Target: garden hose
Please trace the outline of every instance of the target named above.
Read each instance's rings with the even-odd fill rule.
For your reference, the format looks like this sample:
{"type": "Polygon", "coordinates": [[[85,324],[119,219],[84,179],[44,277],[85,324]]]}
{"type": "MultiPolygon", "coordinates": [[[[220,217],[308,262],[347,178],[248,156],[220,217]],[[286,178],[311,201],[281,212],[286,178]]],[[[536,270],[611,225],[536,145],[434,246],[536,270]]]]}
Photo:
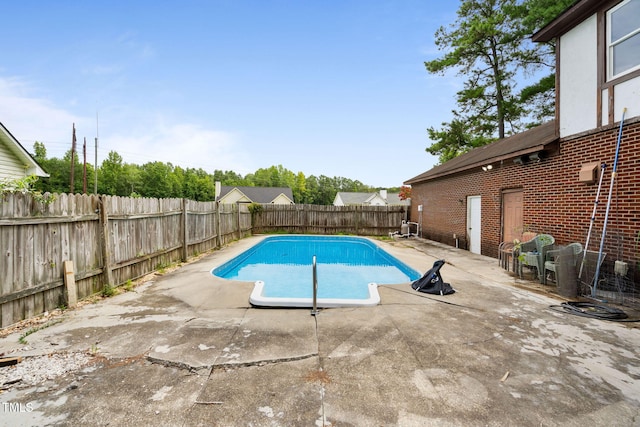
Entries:
{"type": "Polygon", "coordinates": [[[640,319],[628,319],[628,315],[620,309],[586,302],[564,302],[560,305],[551,305],[549,308],[555,311],[591,318],[621,322],[638,322],[640,319]]]}

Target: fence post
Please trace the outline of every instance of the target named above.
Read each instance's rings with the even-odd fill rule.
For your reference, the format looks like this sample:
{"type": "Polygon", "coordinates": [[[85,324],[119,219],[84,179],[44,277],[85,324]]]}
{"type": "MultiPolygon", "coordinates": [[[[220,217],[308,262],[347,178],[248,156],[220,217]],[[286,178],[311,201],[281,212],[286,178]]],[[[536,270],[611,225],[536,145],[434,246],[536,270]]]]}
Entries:
{"type": "Polygon", "coordinates": [[[111,245],[109,239],[108,213],[105,201],[106,196],[99,196],[99,214],[101,242],[103,258],[103,272],[104,282],[103,287],[107,285],[112,287],[113,283],[111,260],[111,255],[109,249],[111,245]]]}
{"type": "Polygon", "coordinates": [[[236,203],[235,205],[236,215],[235,227],[237,228],[238,235],[238,239],[239,241],[242,237],[240,223],[240,203],[236,203]]]}
{"type": "Polygon", "coordinates": [[[217,237],[217,247],[220,248],[222,247],[222,238],[221,234],[220,217],[220,202],[216,200],[215,205],[215,225],[217,237]]]}
{"type": "Polygon", "coordinates": [[[187,220],[188,212],[188,201],[185,197],[182,200],[182,213],[183,219],[182,223],[183,227],[182,226],[183,231],[182,238],[183,242],[182,253],[182,262],[186,262],[188,258],[188,218],[187,220]]]}
{"type": "Polygon", "coordinates": [[[303,206],[302,204],[303,220],[303,233],[306,234],[308,233],[308,224],[309,206],[308,204],[304,204],[303,206]]]}

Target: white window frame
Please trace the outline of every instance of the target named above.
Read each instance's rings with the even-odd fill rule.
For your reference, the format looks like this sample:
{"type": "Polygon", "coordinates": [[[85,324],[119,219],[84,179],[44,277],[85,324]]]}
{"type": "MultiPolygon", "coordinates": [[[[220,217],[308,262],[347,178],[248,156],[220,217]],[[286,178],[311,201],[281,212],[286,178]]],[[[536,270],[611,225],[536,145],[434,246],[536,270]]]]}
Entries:
{"type": "Polygon", "coordinates": [[[606,12],[606,24],[607,32],[606,30],[607,46],[607,76],[608,80],[612,80],[636,70],[640,70],[640,63],[639,63],[632,67],[615,74],[613,68],[614,64],[613,57],[613,53],[614,47],[622,42],[631,38],[632,37],[640,37],[640,19],[636,29],[628,33],[616,40],[611,40],[611,30],[612,26],[611,19],[611,15],[619,9],[634,0],[625,0],[606,12]]]}

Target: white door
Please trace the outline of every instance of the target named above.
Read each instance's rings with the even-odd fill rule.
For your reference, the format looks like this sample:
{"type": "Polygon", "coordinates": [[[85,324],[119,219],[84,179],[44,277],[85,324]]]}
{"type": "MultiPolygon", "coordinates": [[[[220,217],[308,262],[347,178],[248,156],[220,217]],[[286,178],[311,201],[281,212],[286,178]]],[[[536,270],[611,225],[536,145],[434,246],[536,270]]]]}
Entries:
{"type": "Polygon", "coordinates": [[[468,196],[467,201],[467,231],[469,242],[469,252],[480,254],[481,252],[481,196],[468,196]]]}

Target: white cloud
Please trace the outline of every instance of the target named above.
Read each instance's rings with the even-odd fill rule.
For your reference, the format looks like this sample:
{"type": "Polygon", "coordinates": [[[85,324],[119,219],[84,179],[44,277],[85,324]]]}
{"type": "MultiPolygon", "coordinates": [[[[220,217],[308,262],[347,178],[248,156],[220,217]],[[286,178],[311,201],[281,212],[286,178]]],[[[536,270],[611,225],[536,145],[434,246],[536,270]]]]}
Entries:
{"type": "Polygon", "coordinates": [[[27,150],[32,151],[33,142],[38,141],[44,142],[50,156],[59,157],[70,148],[72,129],[72,124],[82,122],[82,118],[68,111],[57,107],[47,100],[33,95],[34,89],[26,82],[18,78],[6,78],[0,77],[0,120],[27,150]],[[69,147],[63,147],[68,141],[69,147]]]}
{"type": "MultiPolygon", "coordinates": [[[[105,115],[100,115],[98,158],[100,164],[111,150],[119,153],[126,162],[140,165],[152,161],[168,162],[186,168],[201,168],[210,173],[216,169],[231,170],[244,175],[254,170],[238,136],[230,132],[209,129],[197,124],[164,118],[162,114],[151,111],[137,111],[131,108],[121,110],[113,116],[114,110],[106,109],[105,115]]],[[[0,120],[27,150],[32,151],[34,141],[44,142],[48,157],[62,157],[71,147],[72,126],[75,122],[79,151],[86,136],[90,160],[93,159],[94,138],[96,133],[96,115],[83,117],[58,107],[47,99],[33,95],[38,91],[20,78],[0,78],[0,120]]]]}
{"type": "Polygon", "coordinates": [[[145,132],[135,131],[131,134],[115,133],[101,135],[100,139],[105,156],[110,151],[115,151],[122,156],[125,162],[138,164],[142,164],[153,161],[169,162],[176,166],[195,168],[201,168],[210,173],[216,169],[225,170],[232,170],[242,174],[250,173],[251,165],[246,164],[247,158],[238,141],[237,136],[229,132],[207,129],[193,123],[168,123],[163,119],[159,119],[147,126],[145,132]]]}

